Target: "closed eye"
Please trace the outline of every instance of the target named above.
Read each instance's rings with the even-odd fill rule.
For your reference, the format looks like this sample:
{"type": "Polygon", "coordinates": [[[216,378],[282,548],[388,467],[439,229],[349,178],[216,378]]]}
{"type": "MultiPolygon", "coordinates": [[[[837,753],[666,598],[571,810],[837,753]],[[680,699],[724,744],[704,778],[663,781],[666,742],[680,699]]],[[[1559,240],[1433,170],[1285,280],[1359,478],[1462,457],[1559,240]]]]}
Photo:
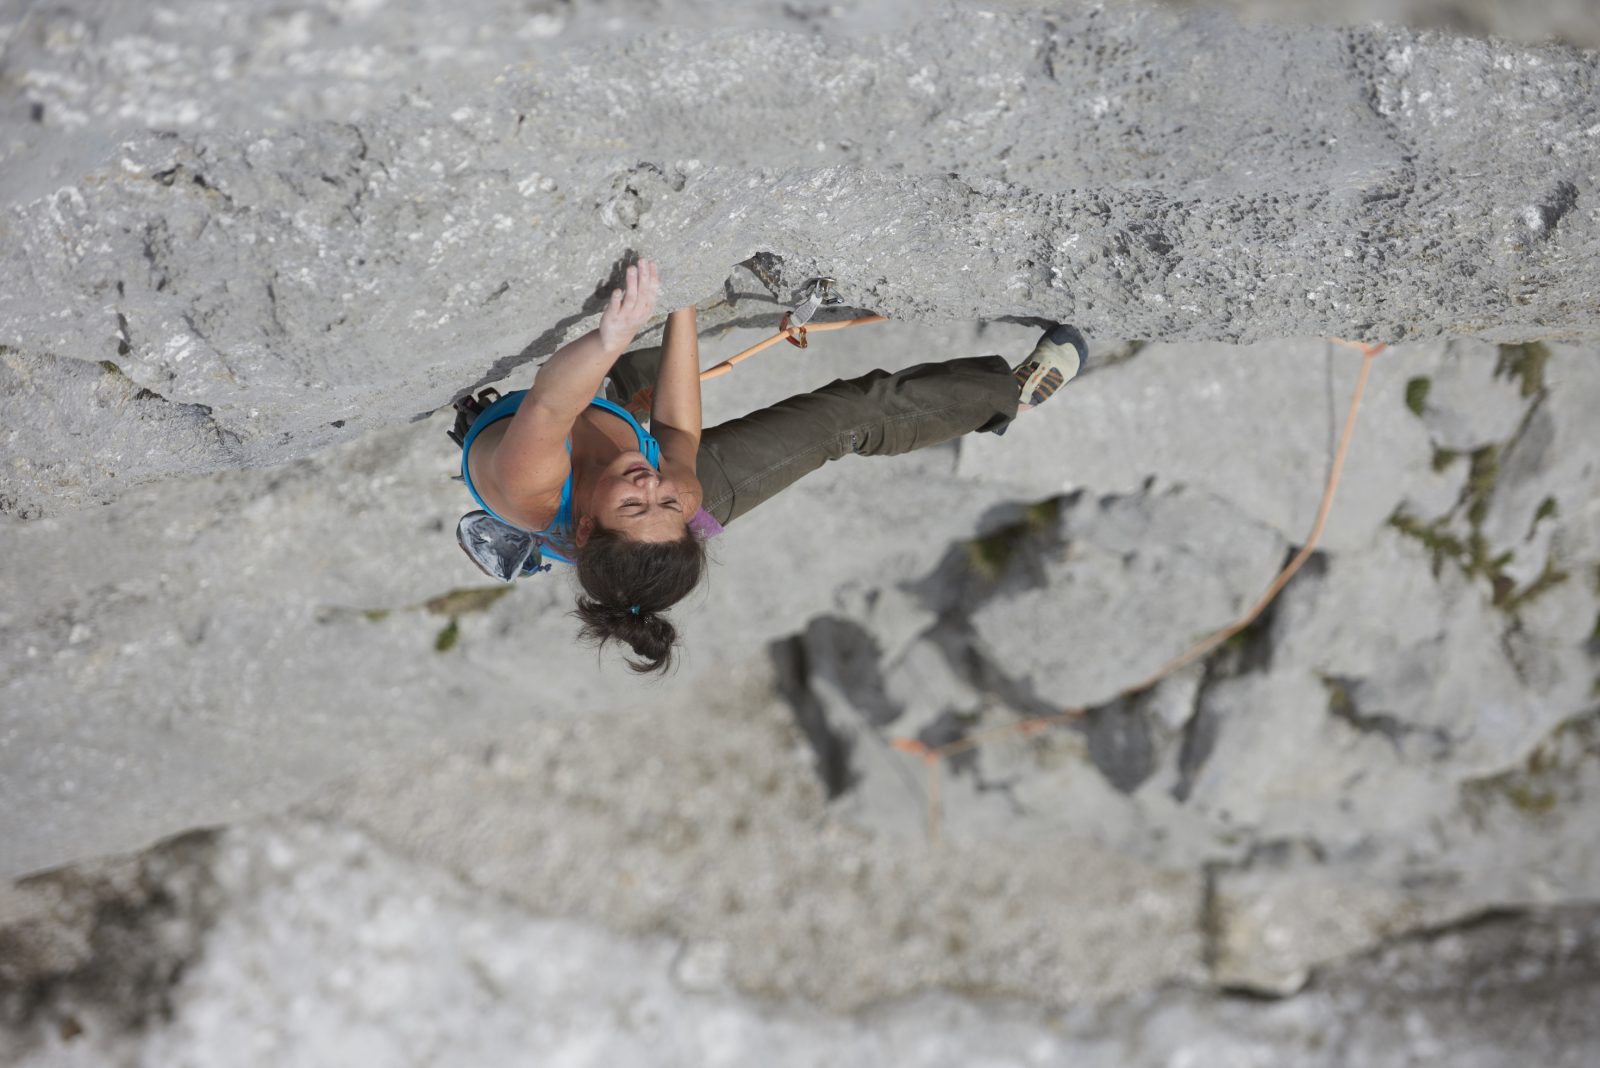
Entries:
{"type": "MultiPolygon", "coordinates": [[[[626,499],[619,503],[619,510],[624,516],[632,518],[646,514],[650,509],[641,499],[626,499]]],[[[679,498],[663,498],[659,504],[664,509],[679,513],[684,512],[679,498]]]]}

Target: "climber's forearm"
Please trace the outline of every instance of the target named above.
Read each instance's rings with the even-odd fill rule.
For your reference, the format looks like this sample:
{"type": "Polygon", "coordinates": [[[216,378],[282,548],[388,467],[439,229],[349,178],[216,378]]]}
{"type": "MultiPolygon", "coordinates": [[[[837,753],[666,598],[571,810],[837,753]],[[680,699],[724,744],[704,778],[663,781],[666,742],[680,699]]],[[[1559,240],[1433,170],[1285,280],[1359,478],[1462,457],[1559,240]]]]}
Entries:
{"type": "Polygon", "coordinates": [[[652,404],[651,419],[652,432],[659,436],[665,430],[682,436],[698,447],[702,426],[699,356],[695,308],[690,306],[673,312],[668,318],[652,404]]]}
{"type": "Polygon", "coordinates": [[[621,348],[611,352],[603,342],[599,330],[593,330],[561,347],[540,367],[524,401],[524,407],[532,406],[543,417],[560,423],[563,435],[596,395],[605,377],[621,354],[621,348]]]}
{"type": "Polygon", "coordinates": [[[550,502],[558,497],[571,469],[567,438],[576,420],[599,391],[603,378],[652,313],[659,282],[656,266],[648,260],[626,269],[623,288],[614,290],[597,328],[558,349],[540,369],[488,463],[490,476],[508,499],[522,502],[523,515],[550,508],[550,502]]]}
{"type": "Polygon", "coordinates": [[[625,269],[623,286],[613,291],[596,329],[561,347],[539,370],[507,437],[519,434],[518,422],[540,421],[554,423],[562,438],[599,391],[604,377],[651,316],[659,286],[659,275],[655,263],[646,259],[625,269]]]}
{"type": "Polygon", "coordinates": [[[598,331],[592,331],[557,350],[540,369],[525,398],[508,423],[505,434],[487,459],[484,475],[503,503],[500,507],[514,520],[543,516],[552,509],[571,468],[566,441],[576,420],[588,404],[617,357],[602,344],[598,331]]]}

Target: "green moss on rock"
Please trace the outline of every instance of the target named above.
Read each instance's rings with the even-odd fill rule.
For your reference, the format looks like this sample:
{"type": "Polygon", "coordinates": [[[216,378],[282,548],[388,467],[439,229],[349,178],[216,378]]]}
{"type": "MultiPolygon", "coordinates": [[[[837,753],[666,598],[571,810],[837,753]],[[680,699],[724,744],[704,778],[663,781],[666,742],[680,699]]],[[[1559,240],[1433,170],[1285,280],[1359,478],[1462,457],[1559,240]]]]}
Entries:
{"type": "Polygon", "coordinates": [[[1537,790],[1524,784],[1507,784],[1502,788],[1503,796],[1518,810],[1530,816],[1540,816],[1550,813],[1556,806],[1556,797],[1552,792],[1537,790]]]}
{"type": "Polygon", "coordinates": [[[1499,478],[1500,446],[1491,444],[1472,451],[1467,482],[1463,491],[1468,521],[1474,528],[1481,527],[1487,516],[1487,511],[1499,478]]]}
{"type": "Polygon", "coordinates": [[[460,631],[457,620],[452,618],[436,637],[434,645],[436,652],[443,653],[450,651],[458,644],[460,631]]]}
{"type": "Polygon", "coordinates": [[[1003,575],[1020,549],[1049,530],[1059,517],[1063,501],[1062,497],[1052,497],[1028,505],[1023,511],[1022,518],[981,537],[969,540],[965,545],[967,561],[970,567],[982,577],[993,580],[1003,575]]]}
{"type": "Polygon", "coordinates": [[[1448,529],[1448,517],[1442,517],[1426,523],[1402,509],[1393,514],[1388,521],[1389,525],[1403,536],[1420,543],[1431,556],[1434,576],[1438,576],[1446,559],[1465,560],[1468,554],[1466,543],[1448,529]]]}
{"type": "Polygon", "coordinates": [[[456,589],[430,599],[422,606],[430,613],[443,616],[456,617],[464,614],[486,610],[512,590],[510,584],[504,586],[456,589]]]}
{"type": "Polygon", "coordinates": [[[1408,379],[1405,389],[1405,405],[1414,414],[1420,417],[1423,413],[1431,386],[1431,379],[1425,376],[1421,376],[1408,379]]]}
{"type": "Polygon", "coordinates": [[[1496,591],[1495,606],[1512,615],[1516,615],[1529,604],[1549,590],[1565,582],[1570,576],[1556,566],[1552,560],[1547,559],[1541,573],[1526,586],[1520,590],[1512,589],[1502,596],[1496,591]]]}
{"type": "Polygon", "coordinates": [[[1340,679],[1325,675],[1319,675],[1319,679],[1327,695],[1329,714],[1335,718],[1352,719],[1359,713],[1347,682],[1340,679]]]}
{"type": "Polygon", "coordinates": [[[1504,772],[1463,784],[1463,801],[1480,812],[1491,803],[1501,803],[1530,818],[1540,818],[1583,801],[1572,775],[1581,764],[1600,756],[1600,714],[1590,712],[1561,723],[1536,746],[1521,765],[1504,772]]]}
{"type": "Polygon", "coordinates": [[[457,589],[430,599],[422,605],[429,613],[449,617],[449,622],[437,635],[434,645],[436,652],[446,653],[457,645],[460,637],[459,616],[470,613],[484,611],[511,591],[510,585],[503,586],[457,589]]]}
{"type": "Polygon", "coordinates": [[[1495,376],[1510,378],[1518,382],[1520,395],[1524,398],[1530,398],[1544,389],[1546,368],[1551,355],[1547,346],[1538,342],[1500,346],[1495,376]]]}

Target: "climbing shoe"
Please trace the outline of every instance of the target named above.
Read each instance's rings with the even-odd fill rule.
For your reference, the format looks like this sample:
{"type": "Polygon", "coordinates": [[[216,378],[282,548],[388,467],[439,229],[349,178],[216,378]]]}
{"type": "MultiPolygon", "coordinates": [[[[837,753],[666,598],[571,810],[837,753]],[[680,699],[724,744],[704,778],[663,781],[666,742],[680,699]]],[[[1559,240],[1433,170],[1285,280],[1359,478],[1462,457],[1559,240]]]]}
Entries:
{"type": "Polygon", "coordinates": [[[1087,346],[1080,332],[1069,324],[1056,324],[1043,335],[1030,355],[1012,371],[1020,389],[1019,404],[1022,411],[1042,403],[1078,374],[1086,357],[1087,346]]]}

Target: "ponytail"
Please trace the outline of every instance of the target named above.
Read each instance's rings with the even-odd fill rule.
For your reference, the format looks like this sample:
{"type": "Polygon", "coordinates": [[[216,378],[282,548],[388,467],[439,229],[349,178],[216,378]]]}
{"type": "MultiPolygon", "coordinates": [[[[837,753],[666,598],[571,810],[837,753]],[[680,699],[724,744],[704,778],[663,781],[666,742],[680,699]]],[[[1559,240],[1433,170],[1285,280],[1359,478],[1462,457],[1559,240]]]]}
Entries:
{"type": "Polygon", "coordinates": [[[625,642],[639,659],[628,659],[629,668],[638,673],[665,673],[671,664],[678,633],[662,613],[697,587],[705,571],[706,549],[700,538],[686,529],[682,538],[672,542],[633,541],[614,531],[596,526],[577,556],[576,575],[587,596],[578,597],[575,614],[582,624],[578,637],[602,647],[613,638],[625,642]]]}

